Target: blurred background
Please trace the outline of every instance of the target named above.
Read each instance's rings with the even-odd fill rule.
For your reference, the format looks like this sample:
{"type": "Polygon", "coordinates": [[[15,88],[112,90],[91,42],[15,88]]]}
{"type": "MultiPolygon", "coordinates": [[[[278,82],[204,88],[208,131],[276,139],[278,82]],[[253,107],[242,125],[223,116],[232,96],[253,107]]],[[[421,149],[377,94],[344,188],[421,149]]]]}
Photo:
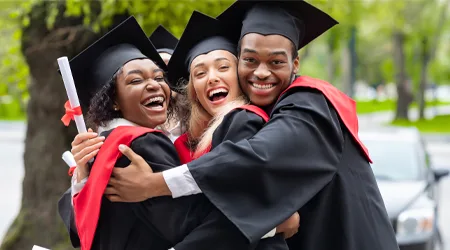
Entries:
{"type": "MultiPolygon", "coordinates": [[[[341,23],[300,51],[301,73],[329,81],[356,100],[362,140],[366,143],[375,162],[373,168],[401,249],[435,249],[450,250],[450,182],[446,177],[450,168],[450,0],[309,0],[341,23]]],[[[53,249],[71,249],[67,235],[56,211],[57,200],[69,186],[67,168],[60,155],[69,148],[76,131],[75,126],[64,127],[60,120],[64,112],[63,105],[67,98],[61,77],[57,72],[56,58],[63,56],[73,57],[93,41],[131,14],[135,16],[149,35],[161,23],[179,38],[194,8],[214,17],[230,5],[233,1],[201,0],[113,0],[92,1],[70,0],[49,1],[35,0],[2,0],[0,4],[0,126],[0,193],[0,249],[31,249],[34,244],[53,249]]]]}

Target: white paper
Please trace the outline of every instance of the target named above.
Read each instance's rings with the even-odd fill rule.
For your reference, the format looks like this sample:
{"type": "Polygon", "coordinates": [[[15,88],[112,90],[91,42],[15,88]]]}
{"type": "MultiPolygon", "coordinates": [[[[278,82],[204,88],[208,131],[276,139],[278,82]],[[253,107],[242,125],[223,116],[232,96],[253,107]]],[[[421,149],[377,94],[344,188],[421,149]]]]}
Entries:
{"type": "Polygon", "coordinates": [[[70,151],[65,151],[62,156],[62,158],[69,167],[76,167],[76,162],[74,158],[74,157],[70,151]]]}
{"type": "MultiPolygon", "coordinates": [[[[69,62],[67,57],[61,57],[57,59],[60,70],[71,107],[76,107],[80,106],[79,100],[78,97],[73,78],[71,71],[69,62]]],[[[78,133],[87,132],[86,127],[84,120],[83,115],[78,116],[76,115],[75,114],[74,119],[77,127],[78,133]]]]}
{"type": "Polygon", "coordinates": [[[32,249],[33,250],[51,250],[46,248],[45,248],[35,245],[34,245],[32,249]]]}

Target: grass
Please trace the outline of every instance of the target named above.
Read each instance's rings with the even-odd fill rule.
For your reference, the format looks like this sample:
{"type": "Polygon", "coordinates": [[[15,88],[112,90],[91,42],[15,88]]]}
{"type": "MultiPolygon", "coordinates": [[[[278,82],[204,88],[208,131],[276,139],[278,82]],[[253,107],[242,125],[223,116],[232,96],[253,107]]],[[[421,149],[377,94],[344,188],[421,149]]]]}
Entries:
{"type": "MultiPolygon", "coordinates": [[[[357,101],[357,113],[359,114],[374,113],[372,112],[388,111],[395,110],[396,105],[396,101],[392,100],[380,101],[375,100],[371,101],[357,101]]],[[[450,102],[434,101],[427,101],[426,106],[426,107],[430,107],[442,105],[450,105],[450,102]]],[[[413,102],[410,107],[417,107],[417,102],[413,102]]]]}
{"type": "Polygon", "coordinates": [[[398,120],[391,122],[391,125],[398,126],[414,126],[418,128],[420,132],[431,133],[450,133],[450,115],[438,115],[440,116],[436,116],[432,119],[428,120],[419,120],[411,122],[411,121],[402,120],[398,120]]]}

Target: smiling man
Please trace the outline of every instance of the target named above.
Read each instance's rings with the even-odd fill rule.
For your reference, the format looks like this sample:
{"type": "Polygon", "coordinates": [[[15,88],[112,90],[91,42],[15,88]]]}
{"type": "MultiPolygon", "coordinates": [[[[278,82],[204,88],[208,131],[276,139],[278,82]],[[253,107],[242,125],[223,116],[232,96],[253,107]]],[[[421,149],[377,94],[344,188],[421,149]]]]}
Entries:
{"type": "MultiPolygon", "coordinates": [[[[210,200],[251,242],[256,241],[265,233],[297,211],[302,215],[299,233],[289,240],[290,249],[325,250],[387,250],[398,249],[393,229],[390,223],[370,165],[370,159],[367,150],[358,138],[358,125],[354,101],[326,82],[305,76],[296,76],[299,66],[297,51],[337,23],[326,14],[303,1],[237,1],[217,18],[242,25],[239,47],[238,73],[241,87],[253,103],[262,107],[270,114],[270,120],[253,138],[235,143],[226,141],[207,154],[188,164],[160,173],[151,173],[146,162],[134,160],[128,168],[114,174],[106,193],[112,201],[137,201],[145,198],[168,195],[174,198],[203,192],[210,200]]],[[[122,152],[131,158],[139,158],[127,149],[122,152]]]]}

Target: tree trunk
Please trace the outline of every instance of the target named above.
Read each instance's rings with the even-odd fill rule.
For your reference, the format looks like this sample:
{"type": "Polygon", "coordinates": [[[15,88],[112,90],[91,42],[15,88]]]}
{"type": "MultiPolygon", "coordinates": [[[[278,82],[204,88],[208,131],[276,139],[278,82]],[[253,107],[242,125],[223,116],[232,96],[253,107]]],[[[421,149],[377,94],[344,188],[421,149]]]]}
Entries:
{"type": "Polygon", "coordinates": [[[397,105],[396,110],[395,119],[403,119],[408,120],[409,118],[408,114],[409,106],[412,101],[412,96],[411,87],[406,78],[405,62],[404,47],[404,43],[405,35],[400,31],[395,31],[393,35],[393,49],[395,68],[396,73],[395,74],[398,98],[397,99],[397,105]]]}
{"type": "Polygon", "coordinates": [[[421,55],[420,57],[421,61],[420,80],[418,96],[419,114],[419,119],[424,119],[425,117],[425,109],[426,105],[425,94],[426,91],[428,74],[427,74],[429,62],[430,57],[429,56],[428,38],[427,37],[423,37],[421,43],[421,55]]]}
{"type": "MultiPolygon", "coordinates": [[[[31,249],[34,244],[53,249],[70,249],[68,235],[57,212],[57,201],[70,184],[66,166],[61,158],[62,153],[70,148],[70,144],[76,132],[75,126],[65,127],[60,120],[64,112],[63,105],[67,98],[61,76],[58,73],[56,59],[62,56],[72,57],[95,38],[95,34],[81,27],[82,18],[67,18],[60,14],[56,20],[54,29],[48,30],[45,24],[45,18],[48,14],[48,2],[44,2],[34,7],[30,15],[30,26],[23,29],[22,46],[22,51],[30,70],[31,81],[29,85],[30,98],[27,111],[27,127],[24,156],[25,176],[23,182],[22,202],[20,212],[7,232],[0,249],[5,250],[22,250],[31,249]]],[[[64,2],[60,2],[59,13],[64,13],[64,2]]]]}

